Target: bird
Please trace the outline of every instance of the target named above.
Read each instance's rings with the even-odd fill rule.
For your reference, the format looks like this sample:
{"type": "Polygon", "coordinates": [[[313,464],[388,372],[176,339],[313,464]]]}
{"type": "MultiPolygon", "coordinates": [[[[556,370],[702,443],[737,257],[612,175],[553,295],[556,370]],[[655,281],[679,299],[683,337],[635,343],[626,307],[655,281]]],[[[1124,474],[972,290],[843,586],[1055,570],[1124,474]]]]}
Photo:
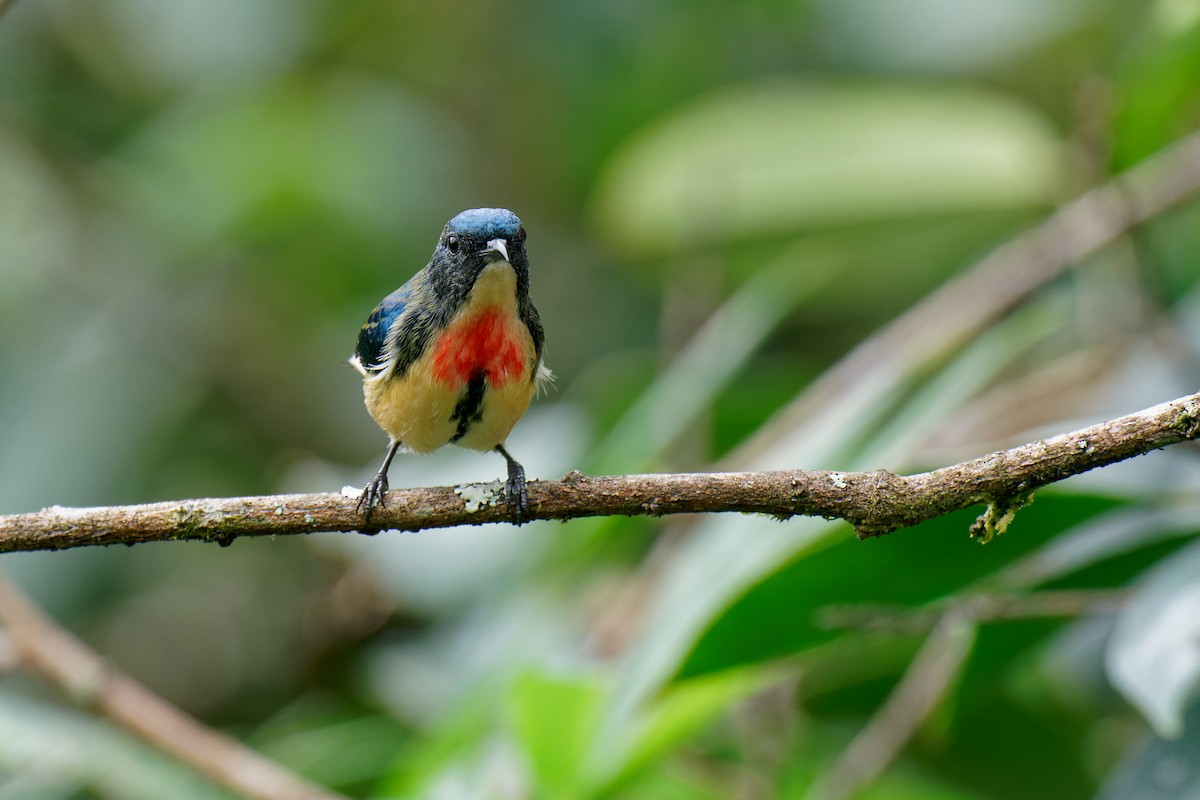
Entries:
{"type": "Polygon", "coordinates": [[[356,508],[368,523],[374,508],[385,505],[389,467],[399,449],[426,454],[449,444],[502,455],[508,464],[504,495],[517,525],[529,520],[530,511],[524,467],[505,449],[505,440],[526,411],[537,389],[552,377],[543,363],[544,328],[530,297],[529,265],[525,246],[526,232],[517,215],[503,208],[475,208],[458,213],[444,226],[428,264],[376,306],[360,330],[351,364],[362,376],[365,405],[370,415],[390,439],[383,464],[361,493],[356,508]]]}

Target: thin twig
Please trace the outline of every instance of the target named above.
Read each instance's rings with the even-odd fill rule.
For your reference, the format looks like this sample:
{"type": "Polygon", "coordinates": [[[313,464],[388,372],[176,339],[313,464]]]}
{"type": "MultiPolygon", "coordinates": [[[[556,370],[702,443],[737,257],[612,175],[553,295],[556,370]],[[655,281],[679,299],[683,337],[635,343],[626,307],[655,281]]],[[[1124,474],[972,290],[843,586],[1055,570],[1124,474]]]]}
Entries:
{"type": "Polygon", "coordinates": [[[941,618],[895,688],[865,728],[854,738],[829,771],[820,777],[807,794],[807,800],[847,800],[880,775],[938,705],[956,679],[974,644],[976,627],[967,614],[951,611],[941,618]]]}
{"type": "Polygon", "coordinates": [[[908,633],[930,632],[928,638],[889,697],[823,776],[812,787],[806,800],[846,800],[880,776],[935,709],[956,680],[973,645],[978,624],[990,621],[1116,613],[1130,597],[1126,590],[1058,590],[1015,596],[980,594],[954,598],[935,607],[915,609],[864,605],[832,607],[817,612],[826,626],[908,633]]]}
{"type": "MultiPolygon", "coordinates": [[[[801,470],[766,472],[665,474],[589,477],[574,472],[559,482],[530,482],[531,518],[561,520],[591,516],[734,512],[761,513],[784,518],[801,515],[841,518],[853,524],[860,538],[882,535],[971,505],[988,504],[970,532],[984,541],[1006,528],[1016,511],[1030,500],[1034,490],[1076,474],[1200,436],[1200,392],[1100,424],[930,472],[904,477],[885,472],[840,472],[801,470]]],[[[386,506],[373,514],[369,527],[355,510],[357,493],[295,495],[176,501],[134,506],[75,509],[53,507],[34,513],[0,516],[0,552],[176,540],[201,540],[228,544],[238,537],[341,531],[417,530],[458,525],[512,521],[498,484],[465,485],[389,492],[386,506]]]]}
{"type": "Polygon", "coordinates": [[[1076,617],[1097,614],[1114,614],[1121,610],[1129,599],[1130,591],[1119,589],[1092,589],[1088,590],[1046,590],[1025,595],[984,593],[953,597],[921,608],[871,604],[830,605],[819,609],[813,614],[817,624],[824,628],[919,634],[931,630],[948,611],[966,614],[976,623],[1045,618],[1076,617]]]}
{"type": "Polygon", "coordinates": [[[78,703],[96,709],[152,745],[164,751],[241,796],[255,800],[345,800],[344,796],[310,783],[224,734],[207,728],[114,667],[108,661],[43,614],[12,582],[0,573],[0,617],[19,662],[50,680],[78,703]]]}

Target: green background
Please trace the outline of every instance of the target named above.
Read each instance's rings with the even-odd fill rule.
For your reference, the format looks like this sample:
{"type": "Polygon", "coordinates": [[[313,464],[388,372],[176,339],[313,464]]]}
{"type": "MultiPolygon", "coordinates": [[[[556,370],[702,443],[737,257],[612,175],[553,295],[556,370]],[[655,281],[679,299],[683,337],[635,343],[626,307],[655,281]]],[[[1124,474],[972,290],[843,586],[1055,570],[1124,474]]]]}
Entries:
{"type": "MultiPolygon", "coordinates": [[[[546,360],[557,376],[508,441],[532,477],[731,467],[918,470],[953,463],[1194,392],[1200,357],[1200,208],[1184,204],[1047,284],[1010,313],[928,359],[881,358],[842,394],[817,400],[803,393],[815,378],[900,313],[1084,190],[1158,152],[1200,124],[1200,4],[1194,0],[838,0],[719,2],[333,2],[329,0],[16,0],[0,18],[0,511],[360,487],[377,466],[387,440],[368,418],[346,358],[371,307],[423,265],[445,220],[464,208],[497,205],[516,210],[528,228],[533,296],[547,328],[546,360]]],[[[1019,597],[1044,590],[1130,590],[1120,613],[979,622],[950,633],[967,654],[893,766],[859,796],[869,798],[1200,798],[1197,725],[1184,726],[1198,678],[1197,459],[1186,444],[1047,489],[987,548],[968,540],[969,512],[859,544],[843,523],[739,517],[592,520],[361,537],[334,534],[239,542],[227,549],[188,543],[3,556],[1,567],[66,627],[170,701],[307,776],[356,798],[805,798],[875,715],[928,637],[921,620],[979,594],[1019,597]]],[[[224,793],[22,671],[0,672],[0,798],[214,798],[224,793]]],[[[393,488],[499,478],[499,456],[450,451],[393,464],[393,488]]],[[[940,343],[945,319],[928,317],[920,335],[940,343]]]]}

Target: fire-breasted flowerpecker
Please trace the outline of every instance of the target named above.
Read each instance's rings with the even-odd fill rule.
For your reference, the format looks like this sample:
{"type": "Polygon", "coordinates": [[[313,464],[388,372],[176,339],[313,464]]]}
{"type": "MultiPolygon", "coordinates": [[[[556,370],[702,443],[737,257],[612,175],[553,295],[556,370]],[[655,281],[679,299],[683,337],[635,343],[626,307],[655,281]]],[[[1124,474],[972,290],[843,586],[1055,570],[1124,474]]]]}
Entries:
{"type": "Polygon", "coordinates": [[[368,520],[376,505],[383,505],[389,466],[399,448],[425,454],[448,444],[502,454],[508,465],[505,495],[518,524],[528,519],[529,509],[524,469],[504,448],[505,439],[526,410],[540,382],[550,377],[542,362],[544,334],[539,315],[529,296],[529,268],[525,247],[526,232],[517,216],[505,209],[484,208],[464,211],[450,220],[442,231],[428,265],[380,302],[361,329],[351,364],[363,375],[365,404],[372,417],[391,439],[382,467],[363,490],[357,506],[368,520]]]}

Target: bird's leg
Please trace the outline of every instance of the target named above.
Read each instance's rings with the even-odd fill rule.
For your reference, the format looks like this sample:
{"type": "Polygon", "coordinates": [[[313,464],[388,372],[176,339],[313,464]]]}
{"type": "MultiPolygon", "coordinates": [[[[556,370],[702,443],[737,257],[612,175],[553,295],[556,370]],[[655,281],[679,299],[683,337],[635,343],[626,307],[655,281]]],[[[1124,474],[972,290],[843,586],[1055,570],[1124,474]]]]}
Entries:
{"type": "Polygon", "coordinates": [[[365,487],[356,505],[356,511],[362,511],[365,520],[369,522],[371,514],[377,504],[380,508],[385,505],[385,494],[388,489],[388,482],[387,475],[391,462],[401,443],[394,439],[390,444],[384,460],[379,470],[365,487]]]}
{"type": "Polygon", "coordinates": [[[524,468],[507,451],[502,445],[497,445],[495,449],[506,459],[508,468],[508,477],[505,487],[505,494],[506,500],[513,512],[516,524],[520,525],[529,520],[530,512],[527,489],[527,483],[524,468]]]}

